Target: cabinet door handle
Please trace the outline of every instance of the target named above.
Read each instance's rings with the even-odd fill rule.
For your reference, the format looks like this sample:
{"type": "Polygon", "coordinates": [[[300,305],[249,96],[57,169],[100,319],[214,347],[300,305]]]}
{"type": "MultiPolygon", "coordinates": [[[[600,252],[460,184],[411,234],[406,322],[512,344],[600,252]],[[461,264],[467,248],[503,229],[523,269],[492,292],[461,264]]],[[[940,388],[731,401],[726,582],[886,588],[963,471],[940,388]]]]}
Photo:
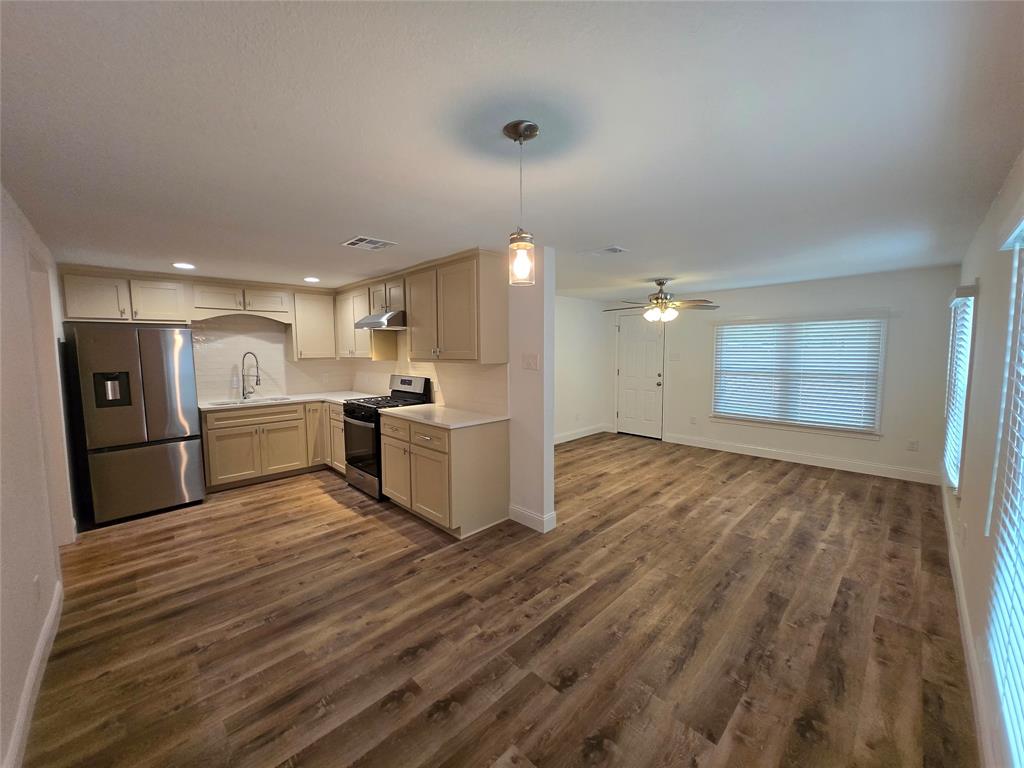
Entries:
{"type": "Polygon", "coordinates": [[[122,317],[124,317],[126,313],[126,311],[123,307],[119,309],[120,315],[122,317]]]}
{"type": "Polygon", "coordinates": [[[243,308],[243,303],[241,299],[237,299],[236,302],[237,309],[238,308],[243,308]]]}
{"type": "Polygon", "coordinates": [[[137,309],[133,309],[133,318],[137,318],[138,316],[138,311],[137,309]]]}
{"type": "Polygon", "coordinates": [[[425,435],[420,434],[416,436],[422,440],[428,441],[432,441],[433,438],[425,435]]]}

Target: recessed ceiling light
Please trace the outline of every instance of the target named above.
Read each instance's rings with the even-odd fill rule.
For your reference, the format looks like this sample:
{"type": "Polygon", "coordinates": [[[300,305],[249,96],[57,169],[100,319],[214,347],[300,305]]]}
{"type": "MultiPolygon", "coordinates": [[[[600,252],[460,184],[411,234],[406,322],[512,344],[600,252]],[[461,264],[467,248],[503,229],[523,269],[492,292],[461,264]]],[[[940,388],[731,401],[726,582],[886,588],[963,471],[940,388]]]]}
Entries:
{"type": "Polygon", "coordinates": [[[320,282],[320,279],[316,277],[310,276],[308,276],[303,278],[304,281],[308,283],[316,283],[320,282]]]}
{"type": "Polygon", "coordinates": [[[177,262],[172,264],[173,267],[177,269],[188,270],[192,270],[196,268],[194,264],[183,262],[177,262]]]}

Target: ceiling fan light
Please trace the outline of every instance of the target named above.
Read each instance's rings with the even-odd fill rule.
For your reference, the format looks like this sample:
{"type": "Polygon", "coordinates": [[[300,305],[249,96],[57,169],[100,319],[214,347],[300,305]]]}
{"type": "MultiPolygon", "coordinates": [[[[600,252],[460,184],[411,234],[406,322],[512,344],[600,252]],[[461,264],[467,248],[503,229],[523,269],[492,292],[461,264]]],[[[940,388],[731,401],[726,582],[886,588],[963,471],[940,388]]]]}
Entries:
{"type": "Polygon", "coordinates": [[[657,307],[653,307],[645,311],[643,315],[644,319],[650,322],[656,322],[662,319],[662,310],[657,307]]]}
{"type": "Polygon", "coordinates": [[[531,234],[520,229],[510,235],[509,240],[509,283],[513,286],[531,286],[535,284],[535,259],[533,238],[531,234]]]}
{"type": "Polygon", "coordinates": [[[660,318],[661,322],[669,322],[677,318],[679,314],[678,310],[672,307],[668,307],[662,311],[660,318]]]}

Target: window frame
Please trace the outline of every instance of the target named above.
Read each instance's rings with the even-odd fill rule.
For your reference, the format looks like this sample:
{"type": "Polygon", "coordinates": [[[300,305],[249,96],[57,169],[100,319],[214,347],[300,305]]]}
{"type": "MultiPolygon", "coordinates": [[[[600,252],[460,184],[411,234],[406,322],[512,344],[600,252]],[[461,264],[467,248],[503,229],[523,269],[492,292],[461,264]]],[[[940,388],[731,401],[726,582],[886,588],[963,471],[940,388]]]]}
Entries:
{"type": "Polygon", "coordinates": [[[970,400],[977,329],[979,287],[977,280],[974,285],[964,285],[957,288],[950,299],[949,328],[949,344],[947,368],[947,388],[944,418],[943,460],[942,475],[946,486],[950,488],[958,500],[960,498],[964,463],[966,451],[968,415],[970,407],[970,400]],[[946,448],[949,432],[949,388],[951,383],[953,340],[954,304],[958,299],[973,298],[971,309],[971,331],[968,350],[963,417],[961,425],[961,439],[957,483],[950,477],[946,460],[946,448]]]}
{"type": "Polygon", "coordinates": [[[889,325],[891,312],[884,310],[865,310],[838,314],[820,314],[797,316],[746,317],[720,320],[712,323],[713,337],[711,348],[711,405],[709,419],[713,421],[788,430],[792,430],[862,439],[877,440],[883,436],[882,427],[889,325]],[[879,321],[881,325],[877,385],[878,394],[875,411],[875,422],[873,428],[860,428],[798,422],[781,419],[773,419],[722,413],[715,411],[715,397],[718,369],[717,364],[718,332],[721,327],[748,325],[789,325],[806,323],[856,321],[879,321]]]}

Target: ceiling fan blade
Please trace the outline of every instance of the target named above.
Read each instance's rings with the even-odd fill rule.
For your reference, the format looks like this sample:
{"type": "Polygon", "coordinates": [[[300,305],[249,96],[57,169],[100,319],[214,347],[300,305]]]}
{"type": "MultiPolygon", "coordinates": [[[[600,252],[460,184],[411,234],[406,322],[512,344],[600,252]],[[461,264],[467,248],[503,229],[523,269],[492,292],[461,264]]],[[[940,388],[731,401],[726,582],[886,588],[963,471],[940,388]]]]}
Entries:
{"type": "Polygon", "coordinates": [[[644,302],[628,300],[618,300],[623,303],[639,305],[643,306],[647,304],[649,302],[644,302]]]}
{"type": "Polygon", "coordinates": [[[605,309],[601,311],[605,312],[621,311],[636,310],[645,308],[645,304],[640,306],[633,306],[605,309]]]}
{"type": "Polygon", "coordinates": [[[720,308],[720,305],[708,304],[697,304],[699,305],[684,306],[679,308],[682,310],[716,310],[720,308]]]}
{"type": "Polygon", "coordinates": [[[678,299],[671,302],[680,305],[710,305],[714,303],[710,300],[704,299],[678,299]]]}

